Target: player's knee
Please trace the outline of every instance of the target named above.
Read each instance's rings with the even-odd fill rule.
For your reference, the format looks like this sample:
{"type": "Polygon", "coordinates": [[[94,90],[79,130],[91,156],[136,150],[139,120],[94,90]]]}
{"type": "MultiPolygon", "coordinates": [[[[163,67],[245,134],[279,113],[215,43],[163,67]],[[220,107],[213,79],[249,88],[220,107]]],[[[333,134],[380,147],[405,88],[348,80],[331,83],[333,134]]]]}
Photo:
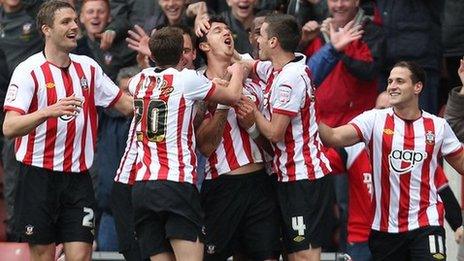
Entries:
{"type": "Polygon", "coordinates": [[[35,260],[54,260],[55,252],[54,245],[34,245],[30,244],[29,247],[32,259],[35,260]]]}

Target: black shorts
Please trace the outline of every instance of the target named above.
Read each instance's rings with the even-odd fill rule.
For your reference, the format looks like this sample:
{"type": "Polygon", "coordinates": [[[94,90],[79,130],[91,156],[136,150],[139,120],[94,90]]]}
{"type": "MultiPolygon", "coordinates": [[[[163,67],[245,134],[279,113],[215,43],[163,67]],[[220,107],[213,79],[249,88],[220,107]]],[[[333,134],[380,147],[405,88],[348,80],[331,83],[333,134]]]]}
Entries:
{"type": "Polygon", "coordinates": [[[251,173],[238,175],[222,175],[215,179],[204,181],[201,192],[202,206],[205,212],[206,230],[207,230],[205,246],[205,260],[224,260],[236,253],[240,253],[254,260],[274,259],[278,257],[280,248],[280,225],[279,214],[273,192],[271,179],[263,170],[251,173]]]}
{"type": "Polygon", "coordinates": [[[193,184],[168,181],[144,181],[135,183],[132,189],[132,202],[134,213],[135,231],[140,244],[142,257],[147,258],[154,255],[165,252],[173,252],[168,239],[180,239],[195,242],[199,239],[202,243],[205,231],[204,222],[204,215],[200,205],[200,199],[198,190],[193,184]]]}
{"type": "Polygon", "coordinates": [[[334,199],[333,188],[327,176],[313,181],[307,180],[303,180],[292,182],[278,182],[277,187],[277,194],[283,223],[282,231],[284,248],[287,253],[292,253],[313,248],[318,248],[327,243],[330,239],[331,222],[330,218],[334,199]]]}
{"type": "Polygon", "coordinates": [[[112,187],[110,204],[115,222],[115,226],[118,238],[119,251],[122,253],[129,250],[136,245],[138,248],[138,243],[136,239],[135,234],[134,218],[132,204],[132,186],[130,185],[117,182],[114,182],[112,187]]]}
{"type": "Polygon", "coordinates": [[[95,228],[94,210],[96,205],[94,192],[90,175],[87,173],[70,173],[58,172],[19,163],[19,178],[14,209],[15,229],[20,237],[20,241],[32,244],[46,244],[77,241],[82,242],[92,243],[94,238],[95,228]]]}
{"type": "Polygon", "coordinates": [[[419,228],[408,232],[398,233],[388,233],[371,230],[369,241],[369,246],[374,260],[417,261],[446,260],[446,250],[445,231],[443,227],[439,226],[426,226],[428,227],[419,228]]]}

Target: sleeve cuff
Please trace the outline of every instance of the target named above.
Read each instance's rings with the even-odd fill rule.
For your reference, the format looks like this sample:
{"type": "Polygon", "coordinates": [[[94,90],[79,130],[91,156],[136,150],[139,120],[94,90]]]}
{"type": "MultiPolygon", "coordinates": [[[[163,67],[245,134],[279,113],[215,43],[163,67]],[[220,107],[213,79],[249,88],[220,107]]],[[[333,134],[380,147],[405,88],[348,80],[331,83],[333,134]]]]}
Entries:
{"type": "Polygon", "coordinates": [[[463,146],[461,145],[458,149],[453,152],[450,153],[444,156],[450,157],[453,157],[459,155],[463,150],[463,146]]]}
{"type": "Polygon", "coordinates": [[[299,113],[295,112],[282,109],[273,108],[273,113],[282,114],[290,117],[294,117],[299,113]]]}
{"type": "Polygon", "coordinates": [[[23,110],[12,106],[5,105],[4,108],[4,110],[5,112],[10,111],[14,111],[20,113],[22,115],[26,114],[27,113],[23,110]]]}
{"type": "Polygon", "coordinates": [[[353,123],[349,123],[349,125],[353,126],[355,129],[359,138],[362,140],[364,140],[363,134],[362,133],[360,129],[357,125],[353,123]]]}
{"type": "Polygon", "coordinates": [[[122,97],[123,93],[120,89],[117,95],[113,100],[108,106],[108,107],[112,107],[118,102],[121,97],[122,97]]]}

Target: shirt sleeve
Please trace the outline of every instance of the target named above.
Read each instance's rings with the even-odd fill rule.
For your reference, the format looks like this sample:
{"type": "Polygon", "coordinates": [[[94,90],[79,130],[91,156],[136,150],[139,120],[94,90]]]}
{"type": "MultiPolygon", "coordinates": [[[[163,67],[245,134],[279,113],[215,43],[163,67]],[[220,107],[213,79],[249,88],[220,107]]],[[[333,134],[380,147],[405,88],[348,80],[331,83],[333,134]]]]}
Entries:
{"type": "Polygon", "coordinates": [[[111,107],[121,96],[122,92],[119,88],[103,71],[100,66],[96,65],[96,72],[95,98],[95,102],[97,106],[107,107],[111,107]]]}
{"type": "Polygon", "coordinates": [[[463,149],[462,145],[459,141],[449,125],[446,121],[444,121],[443,140],[441,148],[441,152],[443,156],[452,156],[456,155],[462,151],[463,149]]]}
{"type": "Polygon", "coordinates": [[[256,61],[254,65],[254,72],[259,80],[263,82],[267,82],[269,76],[271,71],[272,71],[272,63],[269,61],[256,61]]]}
{"type": "Polygon", "coordinates": [[[376,110],[369,110],[371,111],[366,111],[361,114],[357,116],[352,120],[351,120],[349,124],[351,124],[356,130],[360,139],[367,143],[370,141],[375,120],[376,114],[376,110]]]}
{"type": "Polygon", "coordinates": [[[184,94],[187,99],[194,100],[206,100],[214,93],[216,86],[208,79],[199,73],[193,70],[183,70],[180,75],[184,83],[184,94]]]}
{"type": "Polygon", "coordinates": [[[134,96],[137,90],[137,86],[140,84],[143,84],[139,81],[141,81],[143,77],[142,76],[142,72],[130,78],[129,82],[128,83],[128,92],[132,95],[134,96]]]}
{"type": "Polygon", "coordinates": [[[35,92],[36,85],[38,84],[36,79],[32,71],[28,72],[27,68],[26,68],[20,64],[14,71],[6,94],[4,105],[4,111],[15,111],[21,114],[26,114],[30,107],[33,96],[35,92]]]}
{"type": "Polygon", "coordinates": [[[275,93],[273,98],[272,109],[273,113],[283,114],[292,117],[296,116],[305,100],[306,92],[310,86],[306,85],[308,84],[301,75],[293,72],[289,72],[280,77],[279,81],[275,83],[277,85],[272,89],[275,93]]]}

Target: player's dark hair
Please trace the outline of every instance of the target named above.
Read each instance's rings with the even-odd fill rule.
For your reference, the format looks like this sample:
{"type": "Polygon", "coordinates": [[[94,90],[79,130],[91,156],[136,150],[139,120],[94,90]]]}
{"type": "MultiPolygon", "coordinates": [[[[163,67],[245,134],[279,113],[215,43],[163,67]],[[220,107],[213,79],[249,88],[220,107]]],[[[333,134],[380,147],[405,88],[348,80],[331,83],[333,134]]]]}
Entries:
{"type": "Polygon", "coordinates": [[[69,3],[64,1],[58,0],[49,0],[51,1],[46,1],[41,5],[39,10],[37,14],[36,23],[39,32],[42,37],[44,36],[42,29],[41,29],[43,25],[47,25],[49,27],[53,27],[53,23],[55,18],[56,11],[61,10],[59,9],[69,8],[75,11],[75,8],[69,3]]]}
{"type": "Polygon", "coordinates": [[[264,23],[268,23],[267,32],[269,38],[276,37],[278,40],[282,49],[288,52],[295,52],[298,46],[301,36],[301,30],[298,24],[293,16],[285,14],[272,14],[265,17],[264,23]]]}
{"type": "Polygon", "coordinates": [[[153,57],[152,57],[157,66],[176,66],[180,60],[183,50],[183,31],[177,27],[167,26],[155,31],[151,37],[149,41],[149,48],[151,52],[153,57]]]}
{"type": "Polygon", "coordinates": [[[426,74],[424,70],[420,65],[415,62],[411,61],[398,61],[393,67],[393,68],[398,67],[407,68],[411,73],[411,79],[414,84],[421,82],[423,87],[425,87],[426,79],[426,74]]]}

